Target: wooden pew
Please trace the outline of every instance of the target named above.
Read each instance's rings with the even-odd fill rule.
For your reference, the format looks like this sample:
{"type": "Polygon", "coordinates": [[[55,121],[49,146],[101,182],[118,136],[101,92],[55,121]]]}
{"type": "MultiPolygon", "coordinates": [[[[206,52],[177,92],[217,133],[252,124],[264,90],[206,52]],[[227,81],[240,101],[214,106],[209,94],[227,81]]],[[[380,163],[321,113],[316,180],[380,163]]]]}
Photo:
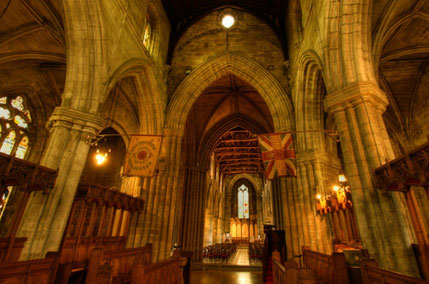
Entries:
{"type": "Polygon", "coordinates": [[[346,261],[345,257],[343,253],[332,253],[332,255],[329,255],[310,250],[307,246],[302,248],[303,262],[305,267],[312,270],[318,282],[323,283],[330,283],[347,284],[350,282],[349,279],[346,261]]]}
{"type": "Polygon", "coordinates": [[[109,279],[112,281],[119,283],[128,283],[132,277],[133,270],[134,266],[143,268],[150,263],[152,252],[152,244],[146,244],[145,247],[138,248],[122,249],[110,251],[105,251],[101,248],[94,248],[91,253],[87,271],[86,283],[90,284],[99,283],[106,283],[104,282],[96,282],[102,279],[109,279]],[[107,268],[110,267],[111,271],[107,268]]]}
{"type": "Polygon", "coordinates": [[[158,283],[179,284],[183,283],[183,277],[180,266],[181,260],[180,251],[175,251],[172,258],[145,266],[134,266],[130,283],[133,284],[145,284],[158,283]]]}
{"type": "MultiPolygon", "coordinates": [[[[17,262],[19,259],[22,250],[24,246],[27,239],[28,238],[15,238],[14,242],[13,247],[11,250],[8,260],[10,262],[17,262]]],[[[0,238],[0,259],[4,259],[3,258],[6,253],[8,245],[10,242],[10,238],[0,238]]]]}
{"type": "Polygon", "coordinates": [[[312,284],[316,283],[315,280],[314,274],[311,269],[305,268],[299,268],[297,263],[291,259],[286,262],[284,266],[283,266],[278,258],[273,257],[273,284],[295,284],[299,283],[312,284]]]}
{"type": "Polygon", "coordinates": [[[361,268],[362,280],[363,284],[379,284],[377,283],[383,284],[418,284],[429,283],[429,282],[424,280],[412,277],[402,274],[391,271],[385,270],[378,267],[375,261],[371,260],[363,259],[360,266],[361,268]]]}
{"type": "Polygon", "coordinates": [[[17,262],[9,262],[4,264],[0,264],[0,283],[17,284],[37,283],[44,284],[51,284],[55,283],[55,276],[57,271],[59,260],[59,254],[55,252],[56,253],[48,253],[45,259],[41,259],[17,262]]]}

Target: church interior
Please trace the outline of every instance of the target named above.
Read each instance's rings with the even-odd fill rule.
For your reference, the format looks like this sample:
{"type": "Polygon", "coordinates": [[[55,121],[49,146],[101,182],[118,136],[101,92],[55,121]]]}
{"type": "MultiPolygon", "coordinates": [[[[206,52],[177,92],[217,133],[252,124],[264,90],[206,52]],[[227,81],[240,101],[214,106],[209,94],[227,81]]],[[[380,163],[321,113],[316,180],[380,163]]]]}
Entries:
{"type": "Polygon", "coordinates": [[[0,283],[292,283],[429,283],[429,1],[313,0],[1,0],[0,5],[0,283]]]}

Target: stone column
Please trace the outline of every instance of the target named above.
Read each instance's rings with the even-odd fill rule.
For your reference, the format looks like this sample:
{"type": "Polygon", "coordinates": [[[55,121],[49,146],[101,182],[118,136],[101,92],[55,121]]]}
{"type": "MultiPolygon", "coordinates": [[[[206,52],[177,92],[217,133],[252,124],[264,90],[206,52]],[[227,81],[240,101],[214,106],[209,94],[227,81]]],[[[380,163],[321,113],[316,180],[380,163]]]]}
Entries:
{"type": "Polygon", "coordinates": [[[26,245],[21,255],[21,260],[43,258],[48,251],[58,251],[81,174],[84,168],[90,146],[88,142],[90,137],[100,130],[102,123],[99,117],[68,108],[61,107],[57,107],[50,119],[48,125],[50,129],[50,135],[48,143],[40,164],[49,168],[58,169],[58,174],[55,186],[47,197],[41,193],[37,193],[30,198],[18,235],[19,236],[28,238],[26,245]]]}
{"type": "Polygon", "coordinates": [[[412,226],[406,223],[400,204],[402,200],[398,194],[390,193],[385,197],[379,188],[375,188],[372,176],[374,169],[394,157],[389,138],[383,121],[382,114],[388,104],[385,94],[375,85],[369,82],[360,82],[348,86],[342,90],[329,94],[325,99],[325,105],[328,111],[334,115],[337,127],[340,133],[341,145],[347,176],[351,185],[354,208],[361,237],[364,246],[381,267],[411,275],[418,275],[418,269],[411,245],[408,228],[412,226]]]}
{"type": "MultiPolygon", "coordinates": [[[[203,243],[204,223],[204,216],[206,195],[205,176],[206,178],[205,170],[198,167],[187,167],[185,171],[184,197],[186,198],[184,204],[183,211],[184,209],[183,219],[184,217],[183,228],[181,229],[182,241],[182,246],[183,250],[194,251],[194,261],[200,261],[201,259],[203,243]]],[[[213,224],[213,241],[214,243],[215,232],[215,227],[213,224]]],[[[212,219],[216,220],[216,216],[212,219]]]]}
{"type": "Polygon", "coordinates": [[[333,248],[332,237],[332,230],[328,214],[325,216],[318,215],[316,209],[316,194],[331,194],[330,185],[327,180],[331,180],[334,184],[341,169],[339,162],[329,158],[323,151],[307,151],[305,152],[297,153],[297,181],[298,195],[296,196],[298,208],[300,210],[303,228],[302,245],[310,246],[311,249],[328,254],[332,252],[333,248]]]}
{"type": "Polygon", "coordinates": [[[152,261],[156,262],[170,257],[170,252],[173,246],[173,232],[176,225],[176,215],[178,211],[176,207],[181,205],[179,197],[180,197],[178,185],[179,179],[180,154],[182,137],[172,130],[168,129],[164,129],[164,135],[159,160],[158,171],[146,184],[146,194],[148,197],[146,211],[147,216],[144,217],[144,221],[140,220],[144,227],[140,244],[153,243],[152,261]],[[148,183],[150,183],[149,188],[147,188],[148,183]]]}

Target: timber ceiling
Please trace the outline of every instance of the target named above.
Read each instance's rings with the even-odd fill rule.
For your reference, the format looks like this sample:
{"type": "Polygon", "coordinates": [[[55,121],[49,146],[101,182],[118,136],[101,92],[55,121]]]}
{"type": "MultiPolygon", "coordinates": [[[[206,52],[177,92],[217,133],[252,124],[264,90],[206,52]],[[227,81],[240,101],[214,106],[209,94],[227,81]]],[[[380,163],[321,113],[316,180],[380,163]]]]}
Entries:
{"type": "Polygon", "coordinates": [[[252,174],[263,174],[263,169],[262,160],[256,135],[243,128],[238,127],[224,133],[216,144],[214,151],[216,163],[219,166],[220,172],[226,176],[245,173],[252,174]]]}
{"type": "Polygon", "coordinates": [[[187,163],[198,163],[207,165],[210,156],[214,153],[217,163],[224,174],[251,173],[261,173],[262,163],[255,134],[271,132],[273,128],[273,121],[269,110],[263,99],[253,87],[243,80],[230,74],[219,79],[212,84],[202,93],[194,104],[188,117],[185,139],[190,155],[184,155],[189,159],[187,163]],[[192,162],[192,157],[196,158],[192,162]]]}
{"type": "Polygon", "coordinates": [[[261,19],[271,26],[278,36],[282,44],[285,58],[288,58],[286,37],[285,22],[288,3],[288,0],[161,0],[164,6],[170,21],[172,27],[172,31],[170,36],[169,57],[168,61],[170,61],[173,50],[178,40],[187,28],[200,19],[214,11],[227,7],[231,7],[243,10],[253,14],[261,19]]]}

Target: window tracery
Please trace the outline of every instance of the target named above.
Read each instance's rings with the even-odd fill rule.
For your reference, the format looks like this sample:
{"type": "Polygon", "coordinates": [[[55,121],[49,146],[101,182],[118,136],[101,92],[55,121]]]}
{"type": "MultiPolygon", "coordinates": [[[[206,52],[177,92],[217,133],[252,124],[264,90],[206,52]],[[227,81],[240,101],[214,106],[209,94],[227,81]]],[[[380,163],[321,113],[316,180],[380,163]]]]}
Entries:
{"type": "Polygon", "coordinates": [[[147,17],[144,31],[143,39],[143,43],[145,46],[147,50],[149,50],[151,46],[152,42],[153,33],[152,32],[152,25],[149,17],[147,17]]]}
{"type": "Polygon", "coordinates": [[[238,217],[241,219],[248,219],[249,217],[249,196],[248,189],[243,183],[238,189],[238,217]]]}
{"type": "MultiPolygon", "coordinates": [[[[30,141],[29,137],[32,119],[30,111],[23,96],[0,97],[0,152],[8,155],[12,155],[23,160],[25,158],[30,146],[30,141]]],[[[2,216],[12,191],[13,187],[9,186],[2,196],[0,198],[0,218],[2,216]]]]}

